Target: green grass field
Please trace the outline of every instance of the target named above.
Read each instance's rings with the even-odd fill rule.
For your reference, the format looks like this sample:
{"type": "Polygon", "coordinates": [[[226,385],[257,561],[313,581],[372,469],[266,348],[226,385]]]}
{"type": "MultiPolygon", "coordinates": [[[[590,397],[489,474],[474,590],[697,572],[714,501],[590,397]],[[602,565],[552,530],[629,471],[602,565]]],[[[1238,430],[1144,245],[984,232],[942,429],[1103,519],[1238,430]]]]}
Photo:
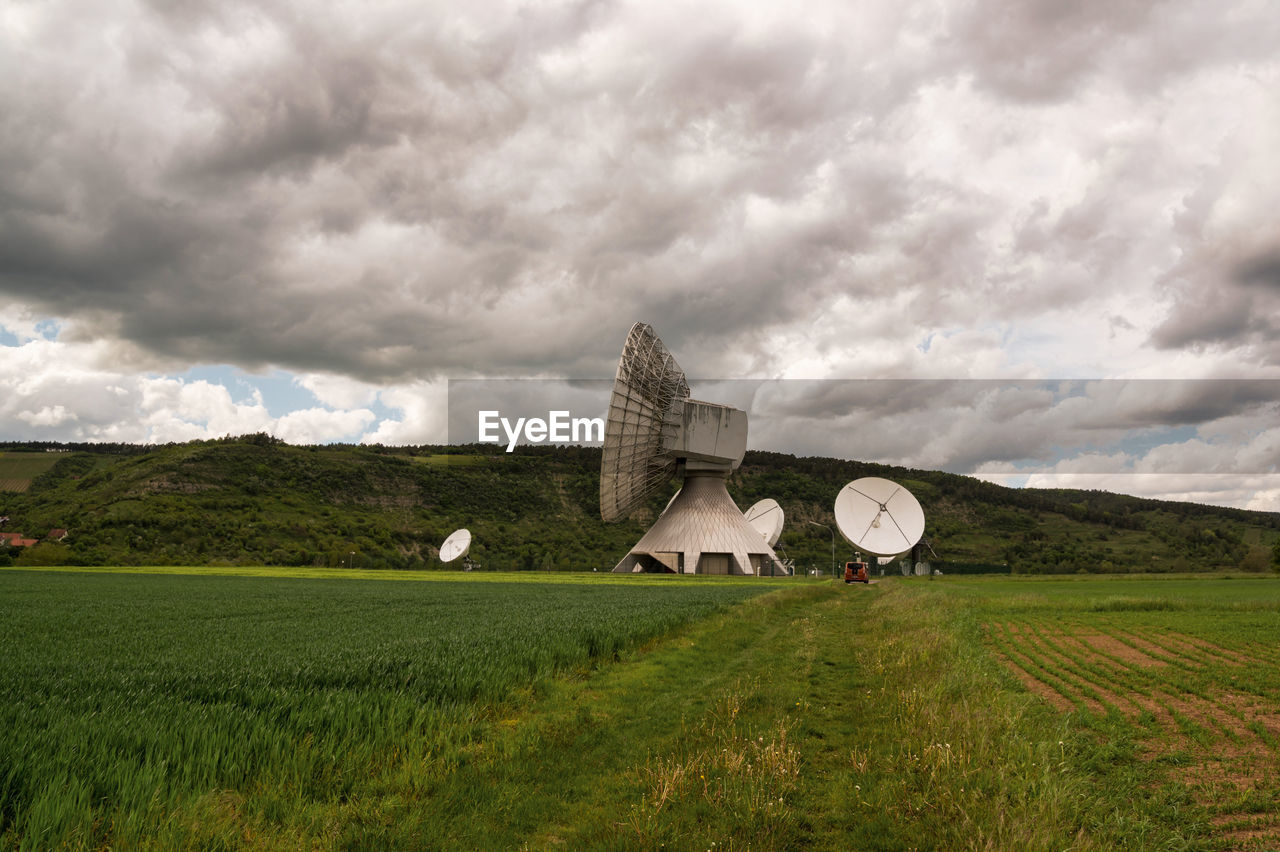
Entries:
{"type": "Polygon", "coordinates": [[[273,570],[4,571],[0,580],[0,848],[242,848],[995,849],[1267,849],[1279,843],[1280,580],[1215,578],[889,579],[865,588],[830,581],[378,573],[273,570]]]}

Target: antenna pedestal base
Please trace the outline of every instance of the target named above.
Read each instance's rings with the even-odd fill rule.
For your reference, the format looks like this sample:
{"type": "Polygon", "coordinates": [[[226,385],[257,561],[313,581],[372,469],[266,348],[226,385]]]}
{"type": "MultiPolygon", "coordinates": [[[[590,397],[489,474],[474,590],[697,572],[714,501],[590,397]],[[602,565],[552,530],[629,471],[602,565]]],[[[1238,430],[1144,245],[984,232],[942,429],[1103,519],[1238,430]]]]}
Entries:
{"type": "Polygon", "coordinates": [[[728,494],[725,484],[728,469],[701,470],[690,464],[680,492],[649,530],[612,571],[616,573],[654,572],[659,573],[760,575],[785,575],[786,570],[758,531],[751,526],[728,494]]]}

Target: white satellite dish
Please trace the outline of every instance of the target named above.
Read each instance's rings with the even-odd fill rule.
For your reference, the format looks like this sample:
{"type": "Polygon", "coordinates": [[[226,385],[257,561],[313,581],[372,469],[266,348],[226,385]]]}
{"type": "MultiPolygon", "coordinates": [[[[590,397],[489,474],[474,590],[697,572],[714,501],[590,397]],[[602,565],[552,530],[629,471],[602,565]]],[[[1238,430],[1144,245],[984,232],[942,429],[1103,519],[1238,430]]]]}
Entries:
{"type": "Polygon", "coordinates": [[[928,564],[923,562],[916,562],[914,566],[914,572],[916,576],[925,576],[930,573],[928,564]]]}
{"type": "Polygon", "coordinates": [[[910,576],[911,572],[909,563],[905,560],[900,562],[900,571],[903,577],[910,576]]]}
{"type": "Polygon", "coordinates": [[[610,522],[626,517],[679,472],[685,476],[680,489],[650,529],[613,570],[617,572],[658,572],[736,574],[780,573],[783,569],[770,545],[745,518],[728,494],[724,481],[739,465],[746,450],[747,414],[730,406],[692,400],[684,372],[650,326],[635,322],[627,335],[612,389],[602,451],[600,490],[601,519],[610,522]]]}
{"type": "Polygon", "coordinates": [[[783,528],[785,517],[781,506],[773,498],[765,498],[752,506],[743,514],[748,523],[760,533],[770,547],[776,546],[783,528]]]}
{"type": "Polygon", "coordinates": [[[834,507],[836,523],[841,533],[854,547],[879,556],[893,556],[910,550],[924,533],[924,513],[918,502],[907,489],[889,480],[876,477],[866,477],[848,483],[837,496],[834,507]]]}
{"type": "Polygon", "coordinates": [[[450,534],[440,546],[439,555],[442,562],[447,563],[461,557],[466,557],[470,547],[472,536],[468,529],[462,528],[450,534]]]}

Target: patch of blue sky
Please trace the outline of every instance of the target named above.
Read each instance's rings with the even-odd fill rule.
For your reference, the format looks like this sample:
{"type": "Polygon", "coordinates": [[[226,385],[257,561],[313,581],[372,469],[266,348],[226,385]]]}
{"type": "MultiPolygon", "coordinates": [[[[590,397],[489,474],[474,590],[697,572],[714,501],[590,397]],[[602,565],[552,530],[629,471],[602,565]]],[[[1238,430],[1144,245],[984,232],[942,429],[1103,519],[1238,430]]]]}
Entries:
{"type": "Polygon", "coordinates": [[[2,318],[0,318],[0,345],[11,347],[17,347],[32,339],[31,334],[32,330],[37,337],[46,341],[56,341],[62,332],[64,324],[61,320],[54,318],[46,318],[39,321],[32,326],[22,324],[21,329],[15,330],[5,325],[2,318]]]}
{"type": "MultiPolygon", "coordinates": [[[[1110,457],[1124,456],[1134,460],[1142,458],[1155,448],[1166,445],[1182,443],[1197,437],[1196,426],[1166,427],[1162,426],[1134,430],[1119,440],[1107,443],[1102,442],[1068,445],[1050,445],[1041,458],[1024,458],[1002,462],[1012,474],[1023,474],[1048,473],[1059,463],[1094,456],[1099,457],[1097,470],[1082,469],[1078,466],[1073,466],[1071,473],[1115,473],[1114,464],[1103,460],[1110,457]]],[[[970,473],[964,470],[954,470],[959,473],[970,473]]]]}
{"type": "MultiPolygon", "coordinates": [[[[173,376],[186,382],[201,381],[225,387],[236,404],[253,404],[256,392],[260,395],[263,405],[271,417],[278,418],[295,411],[318,408],[328,410],[336,410],[331,406],[322,403],[311,391],[299,384],[294,373],[277,368],[265,373],[251,373],[230,365],[199,365],[173,376]]],[[[360,406],[371,410],[379,421],[392,416],[393,412],[376,399],[372,404],[360,406]]],[[[352,438],[360,436],[353,433],[352,438]]]]}
{"type": "Polygon", "coordinates": [[[1171,444],[1180,444],[1198,437],[1198,427],[1194,425],[1182,425],[1180,426],[1160,426],[1134,430],[1121,440],[1112,444],[1108,452],[1121,452],[1133,456],[1142,457],[1156,447],[1171,444]]]}

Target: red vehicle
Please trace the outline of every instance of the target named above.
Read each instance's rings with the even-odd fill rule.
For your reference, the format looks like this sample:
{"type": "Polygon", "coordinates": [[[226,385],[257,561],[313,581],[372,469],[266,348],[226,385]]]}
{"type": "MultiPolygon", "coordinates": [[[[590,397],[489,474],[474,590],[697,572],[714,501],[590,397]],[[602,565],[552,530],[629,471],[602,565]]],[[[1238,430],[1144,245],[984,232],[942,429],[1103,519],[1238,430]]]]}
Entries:
{"type": "Polygon", "coordinates": [[[844,581],[847,584],[858,582],[869,584],[868,567],[866,562],[847,562],[845,566],[844,581]]]}

